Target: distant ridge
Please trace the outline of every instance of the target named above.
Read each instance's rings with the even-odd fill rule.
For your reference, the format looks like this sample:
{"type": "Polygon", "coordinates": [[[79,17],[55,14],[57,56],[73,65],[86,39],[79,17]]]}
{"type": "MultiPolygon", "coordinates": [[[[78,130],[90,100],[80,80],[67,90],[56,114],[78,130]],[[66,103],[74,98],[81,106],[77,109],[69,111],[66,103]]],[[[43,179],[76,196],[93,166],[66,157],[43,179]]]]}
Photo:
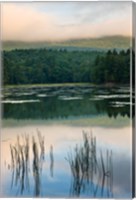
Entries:
{"type": "Polygon", "coordinates": [[[81,48],[89,48],[96,49],[94,48],[105,49],[114,49],[112,48],[119,49],[126,49],[130,47],[130,45],[131,37],[119,36],[103,36],[105,37],[97,38],[78,39],[74,39],[62,41],[53,42],[49,41],[37,41],[33,42],[17,41],[3,41],[2,45],[3,49],[4,50],[21,49],[40,48],[57,48],[55,47],[62,48],[68,48],[72,47],[81,48]]]}

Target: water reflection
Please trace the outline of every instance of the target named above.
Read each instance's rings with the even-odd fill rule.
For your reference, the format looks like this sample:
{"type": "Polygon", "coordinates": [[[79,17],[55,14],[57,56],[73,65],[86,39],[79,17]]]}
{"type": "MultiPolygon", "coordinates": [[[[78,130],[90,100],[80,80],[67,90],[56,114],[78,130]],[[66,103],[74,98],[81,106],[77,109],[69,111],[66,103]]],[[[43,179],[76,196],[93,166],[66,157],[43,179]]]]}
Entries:
{"type": "Polygon", "coordinates": [[[25,88],[14,88],[10,89],[6,88],[3,93],[4,97],[3,98],[3,118],[26,119],[46,119],[67,118],[70,116],[74,116],[74,117],[91,115],[106,114],[110,117],[116,118],[119,114],[124,117],[125,116],[130,117],[130,89],[126,87],[118,88],[105,88],[86,86],[82,87],[78,86],[69,87],[71,86],[62,86],[60,87],[53,87],[47,88],[49,87],[25,88]],[[29,93],[31,95],[25,95],[29,93]],[[21,104],[17,103],[21,101],[21,104]]]}
{"type": "Polygon", "coordinates": [[[53,176],[54,161],[53,150],[53,146],[51,144],[50,149],[50,174],[52,178],[53,176]]]}
{"type": "MultiPolygon", "coordinates": [[[[130,128],[98,128],[93,127],[93,135],[89,134],[90,129],[85,127],[70,127],[51,125],[53,126],[32,126],[6,128],[3,131],[2,154],[6,153],[6,157],[2,159],[2,188],[4,196],[11,196],[15,197],[16,195],[23,197],[41,196],[51,198],[49,197],[61,198],[59,197],[67,198],[70,191],[70,197],[80,197],[91,198],[95,197],[99,198],[103,196],[103,198],[112,197],[112,193],[114,194],[114,198],[120,198],[118,197],[126,198],[131,196],[131,179],[130,175],[131,171],[131,159],[130,155],[131,151],[130,142],[130,128]],[[22,146],[28,146],[29,151],[25,155],[25,148],[23,149],[24,161],[28,160],[27,169],[21,165],[19,175],[16,186],[16,163],[15,154],[16,152],[13,147],[18,148],[18,143],[22,146]],[[38,131],[40,132],[40,138],[44,139],[44,160],[41,166],[41,149],[39,140],[38,131]],[[65,160],[72,156],[73,166],[73,175],[69,163],[69,162],[65,160]],[[34,157],[33,149],[36,149],[35,145],[37,148],[35,155],[39,155],[34,157]],[[13,140],[4,141],[11,136],[13,140]],[[27,134],[21,135],[24,132],[29,133],[29,138],[27,134]],[[25,168],[23,180],[22,176],[22,172],[25,168]],[[18,133],[20,133],[19,138],[15,138],[18,133]],[[37,133],[32,140],[32,134],[37,133]],[[71,151],[67,150],[71,145],[71,151]],[[21,187],[23,188],[23,192],[21,194],[21,187]],[[123,143],[120,142],[123,137],[123,143]],[[84,131],[82,137],[82,129],[84,131]],[[24,186],[20,185],[24,182],[24,186]],[[28,181],[25,180],[28,176],[28,181]],[[13,159],[11,158],[13,153],[13,159]],[[39,163],[37,165],[37,159],[39,163]],[[114,152],[113,154],[110,149],[114,152]],[[75,179],[73,176],[74,173],[75,179]]],[[[20,164],[22,159],[21,153],[19,153],[20,164]]]]}
{"type": "MultiPolygon", "coordinates": [[[[89,192],[87,196],[91,196],[95,197],[100,195],[102,197],[113,197],[113,190],[112,192],[113,184],[113,174],[112,155],[112,151],[107,150],[105,155],[101,149],[99,154],[99,148],[95,137],[94,137],[91,132],[90,136],[87,132],[83,131],[83,139],[74,149],[69,152],[66,158],[70,166],[71,174],[71,178],[70,197],[79,197],[83,193],[89,192]]],[[[30,185],[33,186],[34,194],[35,197],[40,197],[43,189],[43,185],[42,184],[41,179],[43,175],[42,170],[45,157],[45,147],[44,138],[39,130],[37,130],[37,138],[33,136],[31,141],[28,135],[22,135],[22,137],[17,136],[15,145],[10,145],[10,151],[11,161],[10,168],[12,173],[11,176],[12,177],[11,182],[11,189],[14,189],[14,187],[17,187],[16,195],[23,195],[27,189],[28,193],[30,189],[30,185]],[[34,186],[32,183],[32,176],[33,180],[34,186]],[[32,170],[32,174],[30,173],[32,170]]],[[[54,169],[54,151],[53,145],[50,145],[49,155],[50,161],[50,175],[53,179],[54,175],[53,171],[54,169]]]]}
{"type": "Polygon", "coordinates": [[[100,154],[102,167],[102,175],[101,173],[102,177],[101,190],[101,195],[103,198],[104,192],[104,187],[108,188],[107,189],[107,197],[113,197],[113,171],[112,156],[112,150],[109,154],[109,152],[107,149],[106,155],[106,159],[104,162],[104,158],[101,150],[100,154]]]}
{"type": "Polygon", "coordinates": [[[40,167],[39,165],[41,172],[42,170],[43,164],[45,157],[45,147],[44,136],[42,136],[40,131],[38,130],[37,129],[38,141],[39,139],[40,153],[40,163],[39,161],[40,165],[40,167]]]}
{"type": "Polygon", "coordinates": [[[33,174],[35,186],[34,192],[34,196],[40,196],[40,189],[41,185],[40,181],[41,183],[40,178],[40,168],[39,164],[40,162],[38,152],[37,142],[36,144],[35,140],[33,136],[33,174]]]}
{"type": "Polygon", "coordinates": [[[105,157],[101,149],[99,157],[97,151],[96,138],[91,133],[90,137],[86,132],[83,132],[83,144],[77,145],[76,146],[74,150],[69,152],[66,158],[70,166],[72,177],[70,192],[70,196],[72,196],[79,197],[82,192],[86,192],[86,190],[91,191],[91,196],[94,197],[98,196],[102,197],[106,197],[110,198],[113,197],[113,172],[112,155],[112,151],[107,150],[106,155],[105,157]]]}
{"type": "Polygon", "coordinates": [[[32,143],[30,143],[28,135],[22,135],[21,141],[20,143],[20,138],[21,137],[17,136],[16,145],[11,145],[10,143],[11,164],[7,165],[11,167],[12,172],[11,185],[11,189],[15,187],[14,186],[18,188],[17,191],[16,195],[23,194],[26,189],[29,193],[30,187],[30,183],[29,179],[31,179],[31,169],[32,171],[34,182],[34,196],[38,196],[37,197],[41,195],[41,181],[42,169],[45,155],[44,142],[44,138],[41,134],[37,129],[37,134],[38,142],[37,140],[33,135],[32,139],[32,143]],[[30,150],[32,150],[32,154],[30,157],[30,150]],[[39,148],[40,150],[40,155],[39,152],[39,148]],[[31,166],[32,163],[32,168],[31,166]]]}
{"type": "Polygon", "coordinates": [[[25,187],[29,190],[29,172],[29,138],[26,134],[24,137],[22,137],[23,144],[20,143],[20,138],[21,137],[17,136],[17,140],[15,145],[14,146],[10,144],[11,161],[11,165],[7,165],[10,166],[11,166],[12,173],[11,190],[14,185],[17,187],[18,187],[17,193],[23,194],[25,187]]]}

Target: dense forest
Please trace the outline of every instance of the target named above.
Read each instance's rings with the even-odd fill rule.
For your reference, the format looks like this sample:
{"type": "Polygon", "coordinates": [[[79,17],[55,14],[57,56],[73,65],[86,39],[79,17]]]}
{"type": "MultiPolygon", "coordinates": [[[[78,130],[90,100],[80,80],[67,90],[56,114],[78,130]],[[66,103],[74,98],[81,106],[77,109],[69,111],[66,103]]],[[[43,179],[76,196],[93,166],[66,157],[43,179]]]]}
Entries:
{"type": "Polygon", "coordinates": [[[130,71],[130,50],[123,50],[119,52],[115,50],[110,50],[106,52],[88,51],[68,51],[65,49],[60,49],[56,50],[50,49],[27,49],[21,50],[18,49],[10,51],[3,51],[3,84],[7,85],[8,84],[26,84],[49,83],[62,83],[67,82],[71,83],[75,82],[87,82],[100,84],[103,83],[125,83],[125,84],[129,83],[130,71]]]}

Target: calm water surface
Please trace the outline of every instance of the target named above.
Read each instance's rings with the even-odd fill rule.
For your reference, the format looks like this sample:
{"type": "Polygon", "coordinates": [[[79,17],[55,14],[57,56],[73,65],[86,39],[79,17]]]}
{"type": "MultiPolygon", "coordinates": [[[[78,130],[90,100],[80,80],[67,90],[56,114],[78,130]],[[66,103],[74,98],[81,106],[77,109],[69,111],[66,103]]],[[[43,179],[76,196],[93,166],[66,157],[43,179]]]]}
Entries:
{"type": "Polygon", "coordinates": [[[7,197],[32,197],[36,196],[47,197],[60,197],[112,198],[131,198],[131,146],[132,132],[130,114],[130,94],[129,87],[103,88],[97,87],[87,86],[39,87],[23,88],[6,88],[2,90],[3,122],[1,141],[1,149],[2,159],[1,163],[2,183],[2,196],[7,197]]]}

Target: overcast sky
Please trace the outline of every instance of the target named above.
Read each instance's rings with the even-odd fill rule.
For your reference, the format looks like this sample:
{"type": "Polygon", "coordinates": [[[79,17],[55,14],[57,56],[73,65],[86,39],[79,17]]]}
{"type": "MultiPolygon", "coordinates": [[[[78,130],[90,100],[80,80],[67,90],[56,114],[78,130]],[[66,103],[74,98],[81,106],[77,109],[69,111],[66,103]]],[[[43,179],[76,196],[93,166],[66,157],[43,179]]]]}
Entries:
{"type": "Polygon", "coordinates": [[[122,35],[131,36],[131,20],[132,14],[131,10],[132,2],[119,2],[113,1],[115,2],[44,2],[38,3],[34,2],[24,3],[2,3],[1,9],[2,11],[2,40],[21,40],[25,41],[48,40],[59,40],[81,38],[95,37],[99,37],[107,35],[122,35]]]}

